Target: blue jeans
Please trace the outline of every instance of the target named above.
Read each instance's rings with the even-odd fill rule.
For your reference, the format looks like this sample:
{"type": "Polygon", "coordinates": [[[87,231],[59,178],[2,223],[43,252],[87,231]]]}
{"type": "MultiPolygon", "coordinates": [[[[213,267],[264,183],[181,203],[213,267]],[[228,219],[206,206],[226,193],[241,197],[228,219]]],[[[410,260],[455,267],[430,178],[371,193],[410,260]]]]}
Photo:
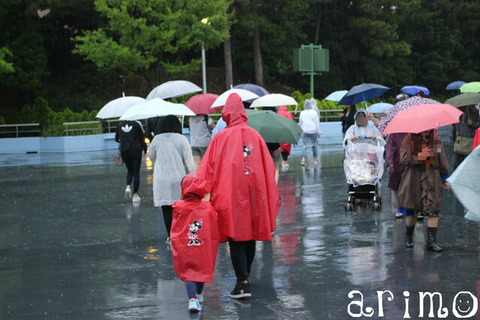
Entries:
{"type": "Polygon", "coordinates": [[[196,294],[201,294],[203,291],[204,283],[200,282],[194,282],[186,281],[185,284],[187,292],[189,299],[196,298],[196,294]]]}
{"type": "Polygon", "coordinates": [[[302,152],[302,157],[306,157],[308,148],[311,147],[312,149],[314,159],[315,157],[316,159],[318,155],[317,148],[318,143],[317,140],[317,134],[315,133],[311,134],[307,133],[303,133],[302,135],[302,139],[304,146],[302,152]]]}

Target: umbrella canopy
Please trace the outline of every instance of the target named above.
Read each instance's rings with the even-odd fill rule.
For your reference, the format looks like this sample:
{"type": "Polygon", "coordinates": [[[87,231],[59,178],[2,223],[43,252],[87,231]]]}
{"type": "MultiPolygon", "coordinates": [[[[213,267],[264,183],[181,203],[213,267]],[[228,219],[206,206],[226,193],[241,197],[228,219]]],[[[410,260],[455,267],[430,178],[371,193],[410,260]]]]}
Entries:
{"type": "Polygon", "coordinates": [[[401,90],[402,93],[405,93],[413,96],[418,94],[420,92],[424,92],[422,93],[426,96],[429,96],[430,94],[429,89],[425,87],[413,85],[408,85],[410,86],[404,86],[401,90]]]}
{"type": "Polygon", "coordinates": [[[348,92],[338,103],[338,105],[354,105],[358,103],[376,98],[380,96],[386,91],[390,89],[388,87],[376,84],[368,83],[365,83],[352,87],[348,92]]]}
{"type": "Polygon", "coordinates": [[[246,101],[258,98],[259,96],[252,92],[247,90],[241,89],[231,89],[221,94],[215,101],[211,107],[212,108],[218,107],[222,107],[225,105],[226,101],[230,95],[230,94],[235,93],[237,93],[243,101],[246,101]]]}
{"type": "Polygon", "coordinates": [[[408,109],[416,105],[423,104],[439,104],[440,102],[431,99],[415,96],[408,99],[397,102],[394,107],[387,112],[386,116],[381,119],[378,128],[381,133],[384,130],[388,124],[398,112],[408,109]]]}
{"type": "Polygon", "coordinates": [[[476,105],[480,103],[480,93],[463,93],[461,94],[456,96],[445,101],[446,104],[450,104],[456,107],[460,107],[472,105],[476,105]]]}
{"type": "Polygon", "coordinates": [[[264,88],[260,86],[253,84],[247,83],[249,84],[240,84],[233,87],[233,89],[241,89],[249,91],[256,94],[257,96],[261,97],[265,95],[270,94],[270,92],[264,88]]]}
{"type": "Polygon", "coordinates": [[[259,107],[274,107],[284,105],[298,105],[298,104],[295,99],[289,96],[281,94],[269,94],[261,97],[255,100],[250,106],[250,108],[259,107]]]}
{"type": "Polygon", "coordinates": [[[386,113],[395,106],[393,105],[388,103],[384,103],[383,102],[379,103],[373,104],[368,107],[368,112],[373,113],[386,113]]]}
{"type": "Polygon", "coordinates": [[[144,98],[133,96],[124,97],[118,98],[109,102],[103,107],[100,110],[96,116],[96,118],[105,119],[110,118],[114,118],[122,116],[129,108],[133,106],[144,102],[145,100],[144,98]]]}
{"type": "Polygon", "coordinates": [[[205,94],[202,94],[196,95],[192,97],[186,102],[185,103],[186,106],[196,114],[199,115],[209,114],[213,112],[218,110],[220,108],[211,108],[211,107],[214,102],[219,96],[219,95],[209,93],[205,94]]]}
{"type": "Polygon", "coordinates": [[[185,80],[176,80],[172,81],[169,81],[162,84],[153,89],[147,96],[146,100],[150,100],[156,98],[165,99],[178,97],[190,94],[197,92],[202,91],[202,89],[193,83],[185,80]]]}
{"type": "Polygon", "coordinates": [[[471,220],[480,221],[480,170],[477,169],[480,168],[480,147],[477,147],[457,168],[447,180],[451,185],[453,191],[458,199],[467,210],[466,218],[471,220]]]}
{"type": "Polygon", "coordinates": [[[466,83],[467,82],[461,81],[455,81],[450,83],[446,86],[446,90],[459,90],[462,85],[466,83]]]}
{"type": "Polygon", "coordinates": [[[469,82],[471,83],[466,83],[461,86],[460,88],[460,92],[465,93],[480,93],[480,82],[469,82]]]}
{"type": "Polygon", "coordinates": [[[178,104],[165,101],[159,98],[154,98],[136,106],[132,107],[120,117],[120,120],[135,120],[146,119],[159,116],[173,115],[180,116],[195,116],[195,113],[191,111],[188,107],[183,104],[178,104]]]}
{"type": "Polygon", "coordinates": [[[341,100],[348,92],[348,90],[341,90],[333,92],[326,97],[325,100],[331,101],[335,101],[337,102],[341,100]]]}
{"type": "Polygon", "coordinates": [[[247,109],[248,125],[260,133],[260,134],[267,143],[291,143],[296,144],[302,135],[302,131],[298,124],[294,120],[286,118],[272,111],[265,111],[251,110],[247,109]]]}
{"type": "Polygon", "coordinates": [[[448,104],[420,104],[398,113],[391,121],[383,132],[383,135],[395,133],[418,133],[429,130],[459,122],[459,118],[462,112],[453,106],[448,104]]]}

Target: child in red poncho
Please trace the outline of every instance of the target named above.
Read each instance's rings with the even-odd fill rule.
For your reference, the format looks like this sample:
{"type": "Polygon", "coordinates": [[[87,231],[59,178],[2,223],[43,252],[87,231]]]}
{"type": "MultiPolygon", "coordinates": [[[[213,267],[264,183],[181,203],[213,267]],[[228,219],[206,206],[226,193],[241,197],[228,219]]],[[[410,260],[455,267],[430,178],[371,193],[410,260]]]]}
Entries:
{"type": "Polygon", "coordinates": [[[174,268],[181,280],[185,281],[189,302],[189,312],[197,312],[201,310],[201,302],[203,302],[203,290],[204,282],[213,282],[213,273],[215,265],[219,240],[218,221],[217,214],[210,202],[202,201],[206,192],[206,182],[192,174],[188,174],[183,179],[181,184],[182,190],[182,200],[178,201],[173,204],[173,218],[170,236],[172,244],[172,251],[174,268]]]}

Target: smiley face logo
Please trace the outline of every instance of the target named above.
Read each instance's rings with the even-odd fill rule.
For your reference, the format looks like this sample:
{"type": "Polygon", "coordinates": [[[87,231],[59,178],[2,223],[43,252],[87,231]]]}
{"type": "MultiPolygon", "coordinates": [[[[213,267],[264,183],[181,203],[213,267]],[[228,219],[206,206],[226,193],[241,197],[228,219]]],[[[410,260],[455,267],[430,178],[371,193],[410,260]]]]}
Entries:
{"type": "Polygon", "coordinates": [[[473,317],[477,313],[478,309],[478,300],[471,292],[467,291],[459,291],[455,296],[453,300],[452,313],[458,318],[468,318],[473,317]]]}

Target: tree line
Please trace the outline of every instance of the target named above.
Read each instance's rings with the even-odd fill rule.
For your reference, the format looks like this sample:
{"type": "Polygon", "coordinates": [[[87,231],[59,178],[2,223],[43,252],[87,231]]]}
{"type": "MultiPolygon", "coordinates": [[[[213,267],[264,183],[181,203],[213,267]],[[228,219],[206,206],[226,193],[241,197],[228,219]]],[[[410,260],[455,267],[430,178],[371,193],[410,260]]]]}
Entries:
{"type": "Polygon", "coordinates": [[[428,87],[435,96],[446,96],[445,85],[454,80],[480,81],[480,2],[475,0],[184,0],[4,0],[0,4],[0,92],[2,99],[0,114],[8,120],[19,119],[23,105],[31,104],[40,96],[55,110],[91,111],[124,93],[145,97],[153,87],[168,80],[187,79],[201,85],[201,46],[205,48],[207,55],[207,79],[209,92],[221,93],[231,85],[247,82],[259,84],[274,92],[290,94],[294,91],[309,92],[309,78],[291,70],[293,50],[303,44],[319,44],[330,50],[330,71],[316,77],[315,91],[317,99],[335,90],[347,89],[365,81],[391,86],[393,95],[404,85],[420,85],[428,87]]]}

